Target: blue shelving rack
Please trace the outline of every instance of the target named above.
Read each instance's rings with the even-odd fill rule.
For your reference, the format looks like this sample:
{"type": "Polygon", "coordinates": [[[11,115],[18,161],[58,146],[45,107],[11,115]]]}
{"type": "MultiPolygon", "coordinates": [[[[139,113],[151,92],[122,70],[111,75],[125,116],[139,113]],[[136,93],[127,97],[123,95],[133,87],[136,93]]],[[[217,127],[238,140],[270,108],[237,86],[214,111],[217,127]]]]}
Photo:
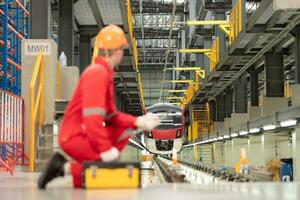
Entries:
{"type": "Polygon", "coordinates": [[[0,86],[2,90],[11,92],[15,95],[20,96],[21,94],[21,69],[22,71],[21,62],[21,40],[29,38],[29,15],[30,17],[29,8],[29,0],[0,0],[0,78],[1,82],[0,86]]]}

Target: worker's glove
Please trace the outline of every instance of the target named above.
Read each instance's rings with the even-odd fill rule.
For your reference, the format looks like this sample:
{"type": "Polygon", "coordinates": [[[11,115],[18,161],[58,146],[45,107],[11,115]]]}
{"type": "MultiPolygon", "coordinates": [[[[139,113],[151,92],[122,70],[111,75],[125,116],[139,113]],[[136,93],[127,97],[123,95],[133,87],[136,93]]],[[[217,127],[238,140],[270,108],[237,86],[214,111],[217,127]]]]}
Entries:
{"type": "Polygon", "coordinates": [[[103,162],[110,162],[114,161],[118,159],[120,154],[118,150],[119,149],[117,149],[114,147],[113,147],[107,151],[100,153],[100,157],[103,162]]]}
{"type": "Polygon", "coordinates": [[[160,119],[159,117],[152,114],[146,114],[146,115],[138,117],[137,118],[135,122],[135,126],[138,128],[148,131],[150,131],[156,127],[160,124],[160,119]]]}

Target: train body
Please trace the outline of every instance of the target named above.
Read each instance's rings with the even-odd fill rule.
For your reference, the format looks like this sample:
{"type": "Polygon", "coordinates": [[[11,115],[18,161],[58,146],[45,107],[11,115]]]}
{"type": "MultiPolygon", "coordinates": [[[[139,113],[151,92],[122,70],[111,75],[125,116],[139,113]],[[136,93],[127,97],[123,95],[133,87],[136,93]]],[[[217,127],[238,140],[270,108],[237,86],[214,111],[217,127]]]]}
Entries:
{"type": "Polygon", "coordinates": [[[181,150],[183,141],[183,117],[181,108],[172,104],[166,103],[158,103],[146,108],[146,112],[156,115],[160,117],[161,121],[160,125],[153,130],[149,132],[144,132],[145,143],[150,152],[156,154],[172,154],[174,148],[178,152],[181,150]]]}

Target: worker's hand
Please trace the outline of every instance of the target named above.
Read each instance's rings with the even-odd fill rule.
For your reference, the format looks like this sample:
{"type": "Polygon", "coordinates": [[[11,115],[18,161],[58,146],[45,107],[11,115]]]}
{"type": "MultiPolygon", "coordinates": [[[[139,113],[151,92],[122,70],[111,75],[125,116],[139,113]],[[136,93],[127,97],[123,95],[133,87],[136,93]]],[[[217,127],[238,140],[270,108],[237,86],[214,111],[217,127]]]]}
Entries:
{"type": "Polygon", "coordinates": [[[120,152],[114,147],[113,146],[110,150],[100,153],[100,157],[103,162],[111,162],[117,160],[119,158],[120,152]]]}
{"type": "Polygon", "coordinates": [[[150,131],[156,127],[160,124],[160,120],[159,117],[152,114],[146,114],[146,115],[138,117],[137,118],[135,122],[135,126],[138,128],[148,131],[150,131]]]}

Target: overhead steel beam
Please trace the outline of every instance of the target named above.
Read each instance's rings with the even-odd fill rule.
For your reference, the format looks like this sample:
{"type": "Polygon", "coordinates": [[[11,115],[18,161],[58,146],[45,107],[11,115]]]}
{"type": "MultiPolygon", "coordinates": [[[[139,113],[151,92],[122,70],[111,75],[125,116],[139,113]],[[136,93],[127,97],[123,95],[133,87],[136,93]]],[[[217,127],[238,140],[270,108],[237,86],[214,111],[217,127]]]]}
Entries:
{"type": "Polygon", "coordinates": [[[78,25],[79,33],[81,35],[96,35],[98,33],[99,29],[97,25],[78,25]]]}
{"type": "Polygon", "coordinates": [[[96,0],[88,0],[89,5],[91,9],[95,19],[97,23],[98,29],[101,29],[104,25],[101,14],[100,15],[100,11],[97,4],[96,0]]]}

